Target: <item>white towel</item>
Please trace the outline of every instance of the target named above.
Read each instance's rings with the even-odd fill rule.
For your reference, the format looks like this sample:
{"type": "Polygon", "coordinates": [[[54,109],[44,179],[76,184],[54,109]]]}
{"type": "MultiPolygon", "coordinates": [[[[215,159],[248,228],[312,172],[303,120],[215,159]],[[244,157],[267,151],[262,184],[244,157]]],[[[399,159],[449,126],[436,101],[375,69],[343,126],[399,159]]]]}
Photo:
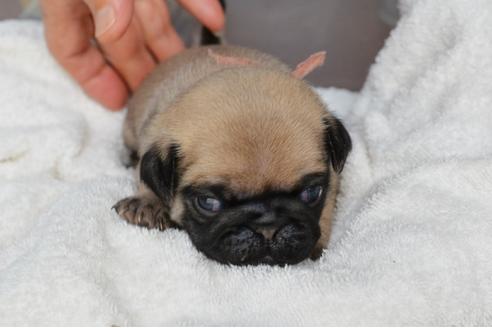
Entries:
{"type": "Polygon", "coordinates": [[[86,97],[56,65],[44,46],[40,23],[11,21],[0,23],[0,324],[18,325],[361,325],[492,325],[492,41],[492,1],[422,0],[401,2],[402,17],[376,61],[360,95],[336,89],[318,90],[326,102],[345,122],[355,142],[343,174],[342,188],[331,243],[319,261],[284,267],[228,267],[209,260],[195,250],[185,233],[173,230],[163,232],[151,231],[123,223],[110,208],[118,199],[131,194],[134,188],[133,173],[121,166],[122,141],[120,135],[123,114],[107,112],[86,97]]]}

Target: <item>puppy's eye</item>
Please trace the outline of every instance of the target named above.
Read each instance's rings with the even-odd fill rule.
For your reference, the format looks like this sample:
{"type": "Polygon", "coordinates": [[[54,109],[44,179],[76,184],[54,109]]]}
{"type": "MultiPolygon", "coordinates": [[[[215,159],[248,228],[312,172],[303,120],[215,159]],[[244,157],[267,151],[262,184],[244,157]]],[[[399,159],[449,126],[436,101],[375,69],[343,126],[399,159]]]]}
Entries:
{"type": "Polygon", "coordinates": [[[222,204],[218,199],[208,196],[197,196],[195,199],[195,204],[198,210],[202,211],[200,212],[205,212],[205,214],[214,214],[218,212],[222,209],[222,204]]]}
{"type": "Polygon", "coordinates": [[[306,188],[300,193],[300,197],[301,201],[309,205],[313,205],[317,204],[321,197],[323,191],[323,187],[321,186],[311,186],[306,188]]]}

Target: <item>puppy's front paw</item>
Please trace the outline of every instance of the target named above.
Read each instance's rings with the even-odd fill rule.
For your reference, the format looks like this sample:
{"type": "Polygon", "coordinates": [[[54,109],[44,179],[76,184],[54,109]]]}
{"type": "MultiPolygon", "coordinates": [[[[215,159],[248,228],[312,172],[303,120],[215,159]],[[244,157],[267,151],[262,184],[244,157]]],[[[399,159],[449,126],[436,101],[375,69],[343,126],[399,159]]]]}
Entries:
{"type": "Polygon", "coordinates": [[[152,229],[156,229],[163,230],[173,226],[169,219],[168,211],[161,203],[159,200],[145,197],[129,197],[123,199],[116,203],[113,207],[120,217],[130,223],[152,229]]]}

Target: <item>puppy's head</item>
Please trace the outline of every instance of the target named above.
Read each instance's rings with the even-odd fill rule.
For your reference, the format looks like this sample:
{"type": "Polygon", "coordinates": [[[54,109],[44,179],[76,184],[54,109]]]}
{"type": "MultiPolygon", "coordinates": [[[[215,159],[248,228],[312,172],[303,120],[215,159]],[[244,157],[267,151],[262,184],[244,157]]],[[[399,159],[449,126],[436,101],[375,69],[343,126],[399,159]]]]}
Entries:
{"type": "Polygon", "coordinates": [[[321,236],[329,233],[329,224],[339,175],[351,146],[349,135],[341,123],[327,112],[319,99],[305,83],[292,77],[288,74],[248,67],[224,70],[200,82],[178,100],[173,107],[159,115],[151,124],[146,140],[147,146],[141,162],[141,179],[170,207],[172,220],[185,228],[195,246],[209,257],[223,263],[242,264],[291,264],[299,262],[311,255],[321,236]]]}

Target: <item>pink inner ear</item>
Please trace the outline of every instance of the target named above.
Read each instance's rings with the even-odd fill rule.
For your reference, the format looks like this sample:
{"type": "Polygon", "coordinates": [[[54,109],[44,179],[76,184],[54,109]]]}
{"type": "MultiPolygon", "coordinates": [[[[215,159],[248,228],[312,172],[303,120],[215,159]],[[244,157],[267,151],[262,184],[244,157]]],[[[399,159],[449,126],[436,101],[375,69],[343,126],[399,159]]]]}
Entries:
{"type": "Polygon", "coordinates": [[[315,53],[311,55],[305,60],[298,64],[294,71],[292,73],[293,76],[299,79],[302,79],[315,69],[323,65],[326,57],[326,51],[321,51],[315,53]]]}
{"type": "Polygon", "coordinates": [[[247,58],[242,57],[238,57],[226,56],[215,53],[212,49],[208,49],[208,55],[213,58],[216,62],[216,63],[221,65],[240,66],[246,66],[253,65],[256,63],[255,62],[247,58]]]}

